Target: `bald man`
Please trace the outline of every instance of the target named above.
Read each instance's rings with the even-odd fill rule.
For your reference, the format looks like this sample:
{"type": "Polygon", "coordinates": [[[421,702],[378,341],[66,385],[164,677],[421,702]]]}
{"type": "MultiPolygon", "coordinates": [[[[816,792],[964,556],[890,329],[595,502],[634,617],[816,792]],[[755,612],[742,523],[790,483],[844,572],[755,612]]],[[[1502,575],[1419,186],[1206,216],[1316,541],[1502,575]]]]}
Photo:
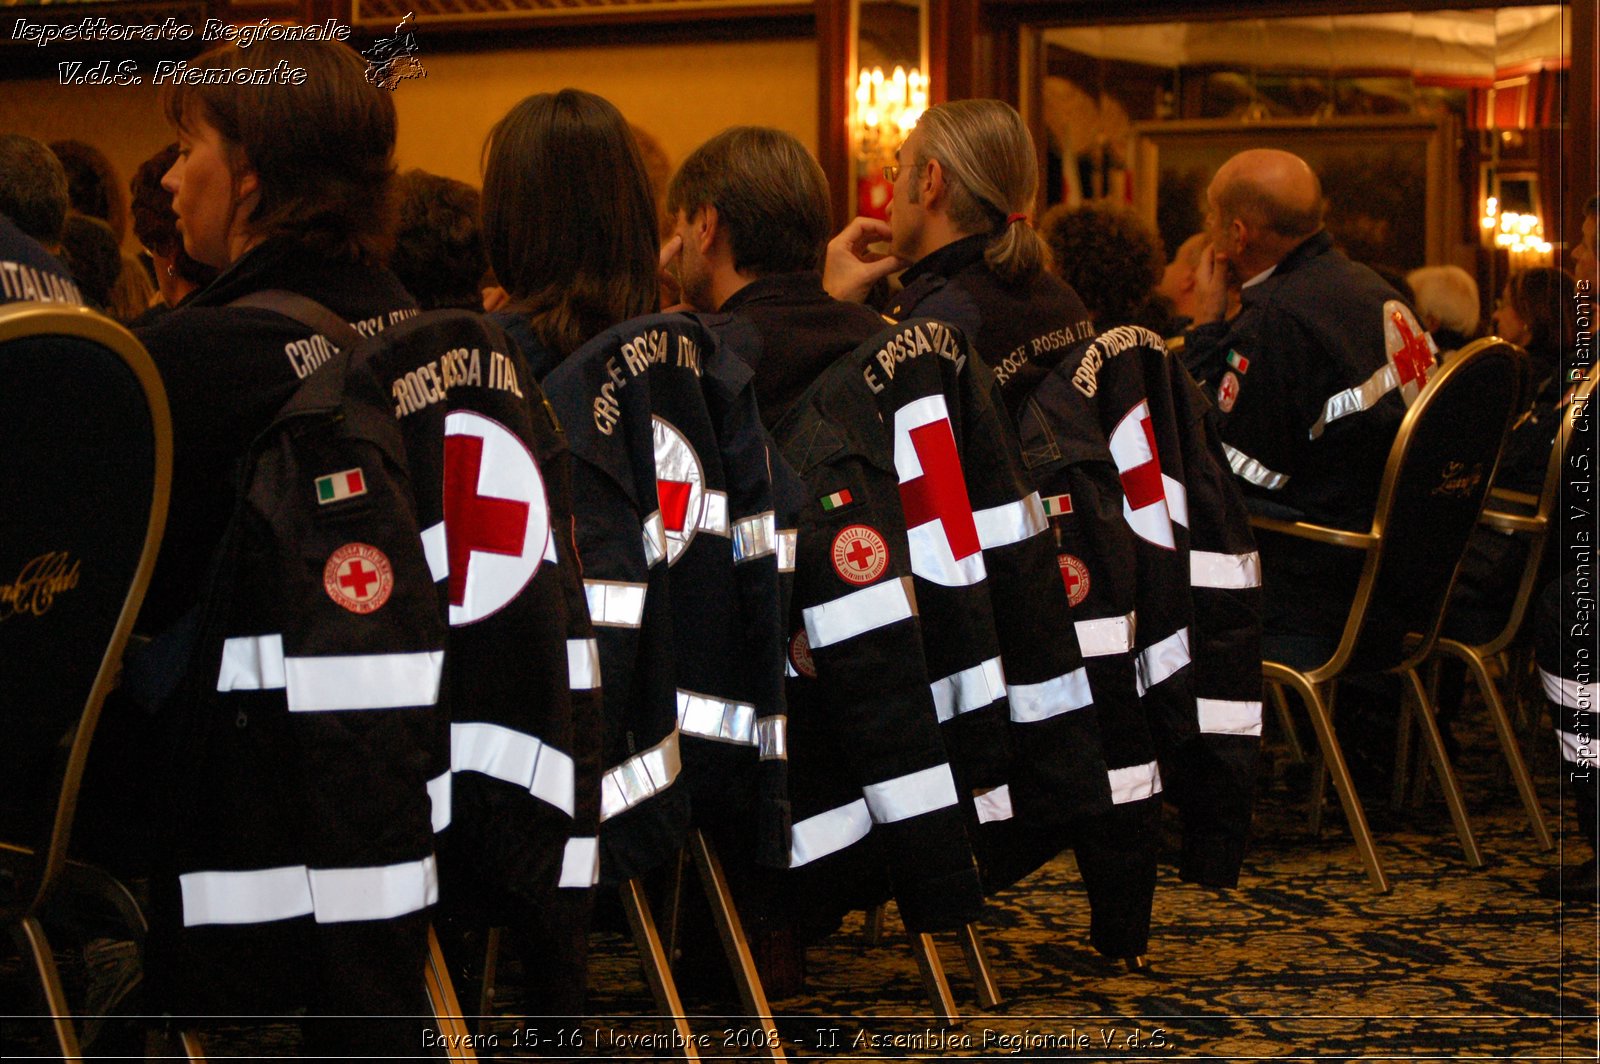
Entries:
{"type": "MultiPolygon", "coordinates": [[[[1255,510],[1336,527],[1362,530],[1369,527],[1386,458],[1408,401],[1389,366],[1391,349],[1431,366],[1433,351],[1412,309],[1374,271],[1346,259],[1323,228],[1323,198],[1318,177],[1301,158],[1287,152],[1257,148],[1232,157],[1219,169],[1207,192],[1207,248],[1201,253],[1195,283],[1196,324],[1188,334],[1185,363],[1215,398],[1229,462],[1255,510]],[[1241,303],[1237,317],[1224,320],[1229,287],[1237,286],[1241,303]]],[[[1327,589],[1354,586],[1360,561],[1317,545],[1269,537],[1261,544],[1269,656],[1309,666],[1322,663],[1346,617],[1349,601],[1327,589]]]]}

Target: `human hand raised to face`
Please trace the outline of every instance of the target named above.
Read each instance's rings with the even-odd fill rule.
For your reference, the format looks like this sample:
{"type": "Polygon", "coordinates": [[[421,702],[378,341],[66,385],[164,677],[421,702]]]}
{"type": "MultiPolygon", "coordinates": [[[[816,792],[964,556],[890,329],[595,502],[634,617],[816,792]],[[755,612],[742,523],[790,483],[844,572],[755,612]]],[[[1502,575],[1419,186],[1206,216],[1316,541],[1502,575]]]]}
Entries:
{"type": "Polygon", "coordinates": [[[1195,270],[1195,324],[1199,325],[1224,320],[1227,310],[1230,284],[1228,255],[1213,244],[1205,245],[1195,270]]]}
{"type": "Polygon", "coordinates": [[[886,255],[872,251],[870,245],[891,240],[892,230],[887,222],[865,217],[857,217],[828,244],[824,265],[823,286],[834,298],[852,302],[864,302],[872,286],[880,280],[908,266],[908,262],[892,254],[886,255]]]}

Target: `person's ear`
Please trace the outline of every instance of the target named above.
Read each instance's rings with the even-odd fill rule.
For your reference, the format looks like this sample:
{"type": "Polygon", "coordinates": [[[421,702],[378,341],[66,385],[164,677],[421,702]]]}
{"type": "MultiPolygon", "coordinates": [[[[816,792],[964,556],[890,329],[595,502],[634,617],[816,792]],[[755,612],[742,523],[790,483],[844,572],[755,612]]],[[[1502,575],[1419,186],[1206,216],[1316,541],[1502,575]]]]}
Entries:
{"type": "Polygon", "coordinates": [[[716,207],[708,204],[699,211],[691,222],[691,232],[690,236],[702,257],[706,256],[716,242],[719,230],[719,216],[716,207]]]}
{"type": "Polygon", "coordinates": [[[937,158],[929,158],[921,170],[918,181],[921,201],[926,208],[941,206],[948,190],[948,186],[942,165],[937,158]]]}
{"type": "Polygon", "coordinates": [[[235,197],[237,202],[243,204],[259,195],[260,187],[259,177],[251,167],[245,165],[234,174],[235,197]]]}

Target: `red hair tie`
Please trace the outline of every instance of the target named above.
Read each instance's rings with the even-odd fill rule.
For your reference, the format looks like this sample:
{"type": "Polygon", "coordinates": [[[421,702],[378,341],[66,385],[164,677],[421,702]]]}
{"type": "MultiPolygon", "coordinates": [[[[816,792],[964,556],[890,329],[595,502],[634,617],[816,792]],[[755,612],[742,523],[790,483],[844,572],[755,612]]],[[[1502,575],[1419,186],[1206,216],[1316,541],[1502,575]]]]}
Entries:
{"type": "Polygon", "coordinates": [[[1006,223],[1007,227],[1019,221],[1026,221],[1027,217],[1026,213],[1012,213],[1007,216],[1006,223]]]}

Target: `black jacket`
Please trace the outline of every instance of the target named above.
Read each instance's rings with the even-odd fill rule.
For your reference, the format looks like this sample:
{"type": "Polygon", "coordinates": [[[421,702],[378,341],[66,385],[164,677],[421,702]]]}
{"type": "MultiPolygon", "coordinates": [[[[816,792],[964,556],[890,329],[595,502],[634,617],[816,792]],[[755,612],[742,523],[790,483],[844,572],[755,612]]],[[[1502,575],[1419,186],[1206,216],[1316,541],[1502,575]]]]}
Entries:
{"type": "Polygon", "coordinates": [[[83,299],[66,266],[35,240],[23,232],[4,215],[0,213],[0,305],[13,302],[37,302],[82,305],[83,299]]]}

